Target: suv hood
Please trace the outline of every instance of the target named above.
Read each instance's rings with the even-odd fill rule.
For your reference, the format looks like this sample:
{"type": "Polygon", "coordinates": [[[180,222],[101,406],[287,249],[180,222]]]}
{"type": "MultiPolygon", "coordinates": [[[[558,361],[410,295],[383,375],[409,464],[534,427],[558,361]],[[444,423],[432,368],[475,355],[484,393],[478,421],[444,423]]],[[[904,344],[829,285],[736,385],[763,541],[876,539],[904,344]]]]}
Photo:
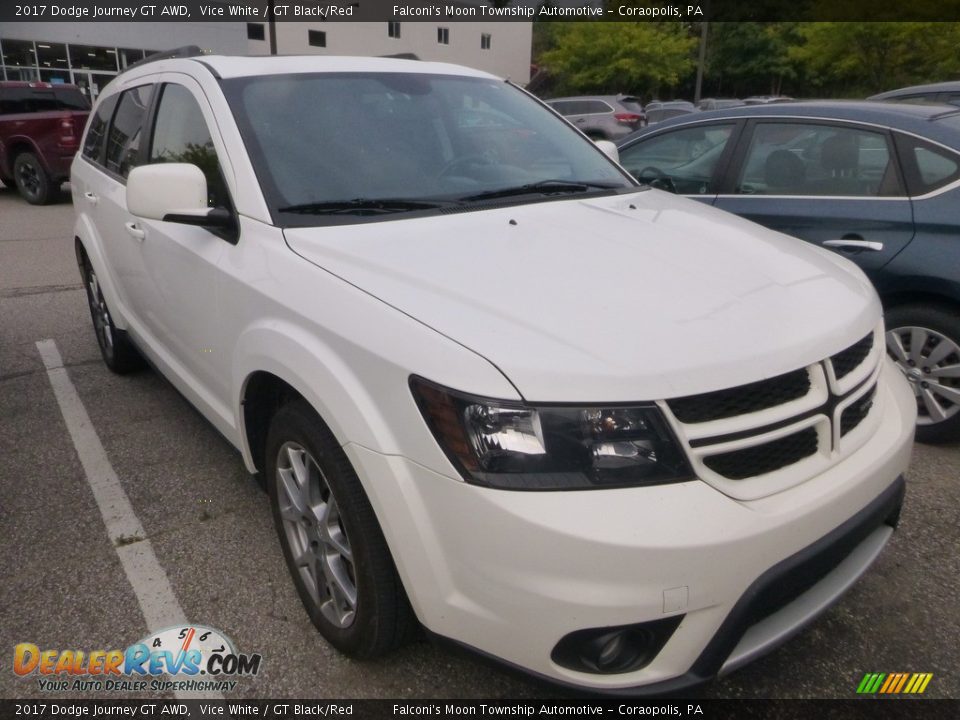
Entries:
{"type": "Polygon", "coordinates": [[[609,197],[557,200],[422,218],[318,228],[289,228],[284,231],[289,247],[299,255],[481,355],[500,369],[528,401],[604,402],[653,400],[698,393],[755,381],[813,363],[852,344],[874,328],[881,313],[876,294],[863,274],[851,263],[822,250],[702,204],[654,190],[609,197]]]}

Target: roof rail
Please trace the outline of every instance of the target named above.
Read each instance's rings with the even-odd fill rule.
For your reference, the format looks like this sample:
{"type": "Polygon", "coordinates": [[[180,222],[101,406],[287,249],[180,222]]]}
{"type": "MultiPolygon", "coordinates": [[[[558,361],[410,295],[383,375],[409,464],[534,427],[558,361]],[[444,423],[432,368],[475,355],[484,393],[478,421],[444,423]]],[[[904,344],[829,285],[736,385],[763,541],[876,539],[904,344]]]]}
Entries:
{"type": "Polygon", "coordinates": [[[403,52],[399,53],[378,56],[382,58],[399,59],[414,60],[419,61],[420,59],[418,55],[414,53],[410,52],[403,52]]]}
{"type": "Polygon", "coordinates": [[[197,57],[208,53],[196,45],[189,45],[169,50],[157,52],[148,56],[141,60],[127,66],[126,70],[128,70],[145,65],[152,62],[168,59],[197,57]]]}

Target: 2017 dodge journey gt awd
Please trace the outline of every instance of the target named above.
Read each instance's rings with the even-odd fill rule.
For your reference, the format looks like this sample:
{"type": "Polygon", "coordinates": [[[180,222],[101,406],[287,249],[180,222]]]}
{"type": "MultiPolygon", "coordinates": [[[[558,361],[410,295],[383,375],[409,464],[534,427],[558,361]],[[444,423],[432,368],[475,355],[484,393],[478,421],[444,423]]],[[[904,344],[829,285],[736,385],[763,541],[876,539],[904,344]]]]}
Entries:
{"type": "Polygon", "coordinates": [[[882,310],[866,277],[845,259],[699,203],[640,186],[599,148],[542,103],[508,82],[459,66],[393,59],[199,56],[156,59],[121,74],[101,92],[72,171],[77,256],[100,349],[109,368],[122,374],[147,359],[241,452],[248,470],[264,479],[285,560],[307,613],[330,644],[355,657],[377,656],[399,645],[415,626],[555,683],[606,692],[672,692],[737,667],[789,637],[841,595],[880,553],[898,520],[917,407],[912,392],[884,354],[882,310]]]}

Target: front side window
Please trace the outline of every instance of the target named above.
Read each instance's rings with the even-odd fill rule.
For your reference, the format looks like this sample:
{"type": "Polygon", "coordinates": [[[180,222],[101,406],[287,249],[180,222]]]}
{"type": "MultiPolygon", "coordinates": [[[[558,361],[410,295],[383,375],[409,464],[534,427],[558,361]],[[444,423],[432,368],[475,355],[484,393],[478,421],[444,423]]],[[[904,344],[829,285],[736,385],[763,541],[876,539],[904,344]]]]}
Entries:
{"type": "Polygon", "coordinates": [[[101,102],[92,118],[90,119],[89,126],[82,150],[82,156],[97,164],[103,164],[102,153],[105,143],[107,132],[107,127],[117,103],[118,95],[112,95],[101,102]]]}
{"type": "Polygon", "coordinates": [[[177,162],[194,164],[202,170],[207,181],[209,207],[230,207],[229,199],[212,138],[199,105],[189,90],[183,86],[175,84],[167,84],[163,87],[157,112],[149,156],[149,163],[177,162]]]}
{"type": "Polygon", "coordinates": [[[223,85],[254,165],[279,225],[307,225],[357,222],[357,216],[371,217],[404,208],[395,201],[472,205],[486,192],[524,194],[523,202],[574,192],[611,192],[620,189],[635,189],[635,185],[593,145],[545,107],[504,81],[413,73],[331,73],[225,79],[223,85]],[[384,207],[356,208],[356,201],[391,200],[384,207]],[[520,190],[535,183],[547,183],[546,192],[520,190]]]}
{"type": "Polygon", "coordinates": [[[855,127],[810,123],[782,122],[763,122],[756,125],[736,189],[739,194],[851,197],[895,196],[903,194],[887,135],[882,132],[855,127]]]}
{"type": "Polygon", "coordinates": [[[631,145],[620,152],[620,163],[640,182],[682,194],[703,194],[708,192],[720,159],[735,126],[729,123],[697,126],[659,134],[631,145]]]}
{"type": "Polygon", "coordinates": [[[107,169],[126,179],[131,169],[139,164],[139,157],[144,124],[152,92],[152,85],[144,85],[124,91],[121,95],[108,134],[105,164],[107,169]]]}

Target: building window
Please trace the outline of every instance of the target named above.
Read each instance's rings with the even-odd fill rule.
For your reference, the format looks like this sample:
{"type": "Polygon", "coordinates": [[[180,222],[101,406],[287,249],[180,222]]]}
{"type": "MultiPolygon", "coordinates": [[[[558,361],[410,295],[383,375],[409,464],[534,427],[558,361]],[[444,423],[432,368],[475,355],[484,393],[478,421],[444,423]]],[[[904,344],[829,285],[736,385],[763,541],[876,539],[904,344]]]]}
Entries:
{"type": "Polygon", "coordinates": [[[441,27],[437,27],[437,40],[439,44],[449,45],[449,28],[441,27]]]}
{"type": "Polygon", "coordinates": [[[308,41],[310,46],[321,47],[326,47],[326,32],[322,31],[308,30],[308,41]]]}
{"type": "Polygon", "coordinates": [[[388,37],[393,38],[399,39],[401,37],[401,33],[400,22],[388,22],[388,37]]]}
{"type": "Polygon", "coordinates": [[[265,29],[263,23],[247,23],[247,36],[249,40],[256,40],[261,41],[265,40],[265,29]]]}
{"type": "Polygon", "coordinates": [[[481,36],[481,49],[487,50],[491,48],[491,40],[492,36],[488,33],[482,33],[481,36]]]}

